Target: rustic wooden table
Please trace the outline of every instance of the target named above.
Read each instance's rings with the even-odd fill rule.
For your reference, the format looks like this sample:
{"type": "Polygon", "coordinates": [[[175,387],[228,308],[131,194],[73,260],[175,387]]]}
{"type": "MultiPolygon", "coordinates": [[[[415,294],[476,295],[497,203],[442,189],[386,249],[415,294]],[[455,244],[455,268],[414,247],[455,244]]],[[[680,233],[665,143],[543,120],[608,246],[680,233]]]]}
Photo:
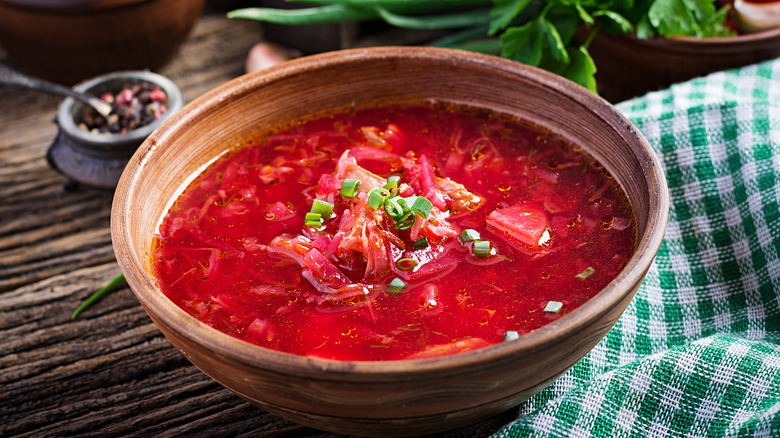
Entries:
{"type": "MultiPolygon", "coordinates": [[[[57,130],[53,120],[60,98],[8,88],[0,88],[0,339],[0,436],[310,436],[323,437],[336,435],[306,428],[264,412],[227,390],[196,369],[157,330],[127,286],[120,287],[73,320],[70,315],[81,302],[120,272],[114,258],[109,228],[112,192],[82,187],[66,191],[66,178],[49,167],[44,156],[57,130]]],[[[250,47],[262,38],[259,23],[227,20],[223,10],[208,7],[174,61],[159,72],[171,78],[182,90],[186,102],[243,73],[245,57],[250,47]]],[[[443,436],[458,437],[486,436],[514,418],[513,411],[443,436]]]]}

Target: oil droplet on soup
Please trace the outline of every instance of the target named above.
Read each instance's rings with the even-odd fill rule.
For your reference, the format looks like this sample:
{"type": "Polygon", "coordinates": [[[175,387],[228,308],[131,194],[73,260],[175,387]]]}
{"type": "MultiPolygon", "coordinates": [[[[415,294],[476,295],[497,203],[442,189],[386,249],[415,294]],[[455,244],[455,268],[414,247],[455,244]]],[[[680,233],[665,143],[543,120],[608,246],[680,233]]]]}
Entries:
{"type": "Polygon", "coordinates": [[[633,214],[617,182],[580,146],[516,118],[479,109],[447,104],[397,104],[313,116],[264,132],[222,157],[196,177],[173,204],[160,225],[152,247],[156,282],[170,299],[198,320],[230,335],[267,348],[310,357],[366,361],[411,359],[461,353],[514,339],[557,319],[586,302],[616,276],[633,253],[636,236],[633,214]],[[565,312],[541,312],[550,301],[564,303],[565,312]]]}

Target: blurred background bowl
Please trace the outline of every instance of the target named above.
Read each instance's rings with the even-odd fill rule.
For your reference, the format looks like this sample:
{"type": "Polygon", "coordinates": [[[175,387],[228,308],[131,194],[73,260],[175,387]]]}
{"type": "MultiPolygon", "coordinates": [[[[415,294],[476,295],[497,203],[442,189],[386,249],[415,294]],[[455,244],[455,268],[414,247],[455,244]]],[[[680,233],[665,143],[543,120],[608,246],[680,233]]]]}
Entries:
{"type": "Polygon", "coordinates": [[[16,67],[32,75],[67,85],[108,72],[122,70],[157,70],[168,62],[175,54],[199,16],[205,0],[0,0],[0,44],[16,67]]]}
{"type": "MultiPolygon", "coordinates": [[[[718,38],[703,38],[685,37],[640,39],[632,35],[598,32],[588,49],[598,69],[596,76],[599,93],[612,102],[617,102],[665,88],[671,85],[718,71],[740,67],[780,57],[780,27],[752,34],[718,38]]],[[[580,41],[588,36],[581,32],[580,41]]]]}
{"type": "Polygon", "coordinates": [[[361,435],[411,436],[458,428],[501,413],[540,391],[587,354],[608,332],[634,296],[660,246],[668,215],[669,201],[664,174],[650,146],[635,127],[605,100],[558,76],[505,59],[454,50],[412,47],[388,47],[331,52],[290,61],[234,80],[203,95],[180,110],[147,138],[128,164],[116,190],[112,211],[111,230],[117,262],[142,306],[166,337],[199,369],[240,396],[277,415],[308,426],[341,433],[361,435]],[[219,155],[262,130],[326,109],[379,102],[418,101],[431,99],[454,102],[515,115],[560,134],[591,152],[619,180],[635,211],[638,234],[637,250],[615,280],[588,302],[554,322],[512,341],[465,353],[428,359],[378,362],[336,361],[292,355],[252,345],[206,326],[170,301],[156,285],[151,264],[152,243],[159,221],[193,175],[219,155]]]}

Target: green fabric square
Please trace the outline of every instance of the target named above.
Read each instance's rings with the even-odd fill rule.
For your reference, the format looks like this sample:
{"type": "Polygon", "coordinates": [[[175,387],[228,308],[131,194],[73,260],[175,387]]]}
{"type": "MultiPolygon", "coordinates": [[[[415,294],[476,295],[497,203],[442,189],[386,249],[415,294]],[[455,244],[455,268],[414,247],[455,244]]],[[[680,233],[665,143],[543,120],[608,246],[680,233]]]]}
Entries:
{"type": "Polygon", "coordinates": [[[595,349],[556,382],[520,406],[518,419],[497,432],[495,436],[688,437],[733,437],[780,436],[780,203],[778,199],[780,160],[780,59],[707,76],[616,105],[645,135],[659,157],[667,177],[671,200],[670,220],[665,239],[644,283],[620,320],[595,349]]]}

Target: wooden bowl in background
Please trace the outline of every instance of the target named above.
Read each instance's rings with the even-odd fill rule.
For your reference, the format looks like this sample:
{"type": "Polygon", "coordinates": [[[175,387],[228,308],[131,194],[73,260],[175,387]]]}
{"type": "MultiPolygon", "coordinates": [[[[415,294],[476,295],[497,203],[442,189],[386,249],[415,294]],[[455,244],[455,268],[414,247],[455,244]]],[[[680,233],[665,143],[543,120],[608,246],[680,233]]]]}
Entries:
{"type": "Polygon", "coordinates": [[[610,104],[579,86],[550,73],[501,58],[453,50],[412,47],[389,47],[340,51],[297,59],[236,79],[205,94],[180,110],[149,136],[129,162],[117,188],[112,213],[111,229],[117,260],[139,302],[168,339],[198,368],[242,397],[275,414],[308,426],[346,434],[407,436],[435,432],[464,426],[503,412],[543,389],[591,350],[615,323],[638,289],[663,239],[669,204],[665,178],[656,155],[638,130],[610,104]],[[165,210],[197,171],[220,154],[261,130],[314,112],[356,103],[412,101],[435,99],[482,107],[516,115],[561,134],[586,148],[601,161],[623,186],[635,211],[639,237],[636,251],[618,277],[587,303],[552,323],[514,341],[456,355],[408,361],[356,362],[310,358],[269,350],[237,339],[206,326],[171,302],[156,286],[151,267],[152,239],[165,210]]]}
{"type": "Polygon", "coordinates": [[[168,62],[175,54],[201,13],[205,0],[0,0],[0,45],[19,69],[36,76],[70,86],[79,81],[109,72],[121,70],[157,70],[168,62]]]}
{"type": "MultiPolygon", "coordinates": [[[[588,48],[597,67],[596,78],[600,95],[612,102],[618,102],[664,88],[677,83],[718,71],[736,68],[780,57],[780,27],[759,33],[719,38],[703,38],[685,37],[640,39],[632,35],[598,33],[588,48]]],[[[584,40],[586,34],[580,33],[580,40],[584,40]]]]}

